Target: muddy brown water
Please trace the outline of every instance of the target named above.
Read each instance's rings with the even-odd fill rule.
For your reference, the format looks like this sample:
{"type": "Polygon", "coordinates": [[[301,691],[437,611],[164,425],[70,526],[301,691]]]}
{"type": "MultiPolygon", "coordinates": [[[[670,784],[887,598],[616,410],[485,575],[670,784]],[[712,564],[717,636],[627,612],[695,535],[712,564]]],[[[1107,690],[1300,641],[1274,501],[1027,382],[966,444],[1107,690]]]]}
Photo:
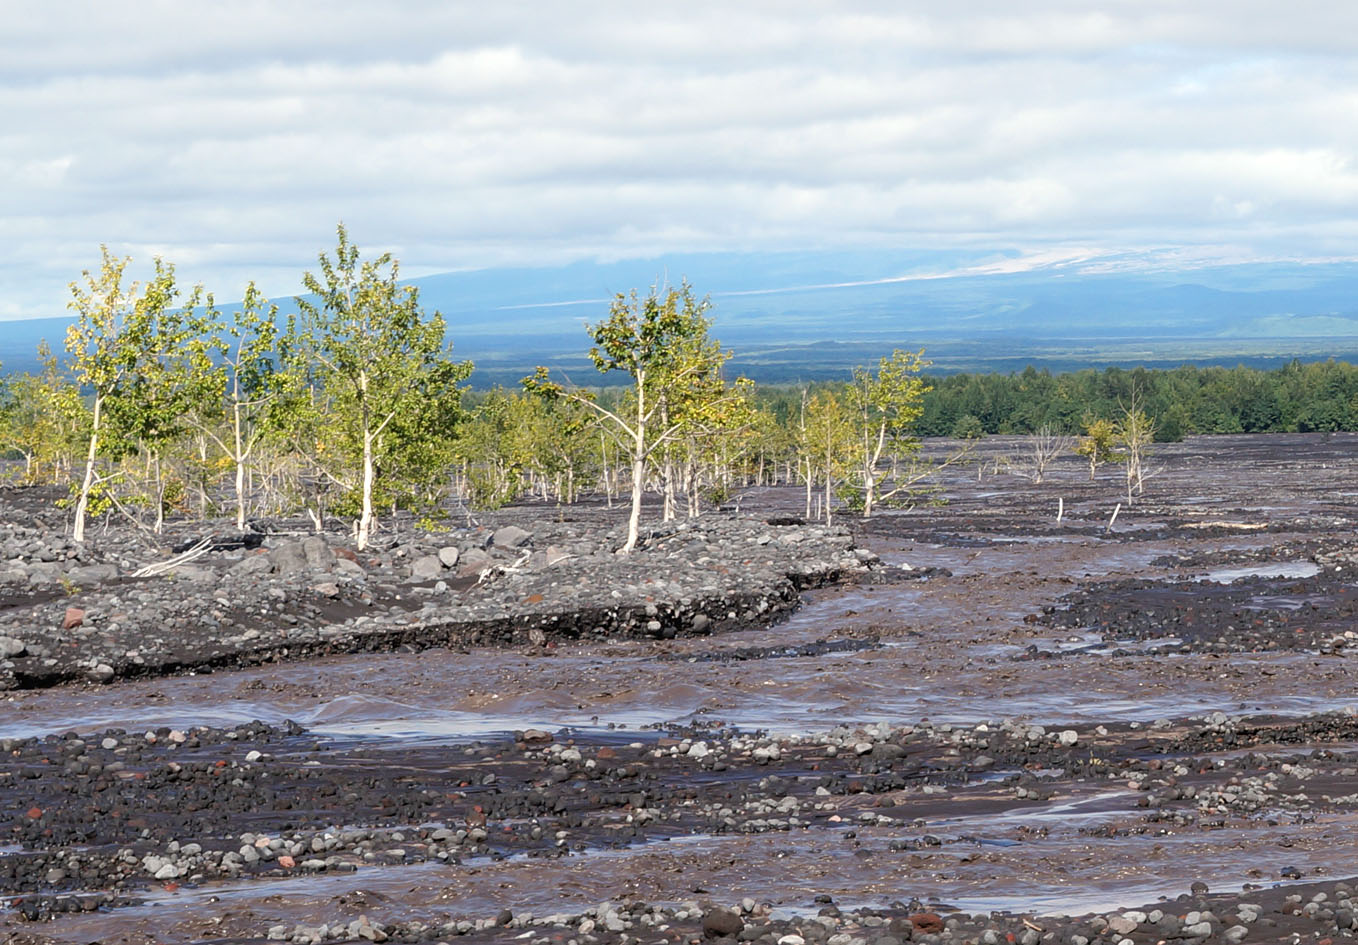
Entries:
{"type": "MultiPolygon", "coordinates": [[[[1078,460],[1063,461],[1041,486],[1009,474],[963,472],[945,480],[946,506],[883,514],[861,530],[860,541],[890,562],[951,571],[924,581],[813,590],[793,618],[773,628],[711,638],[560,646],[547,650],[448,650],[341,657],[233,672],[6,694],[0,704],[0,737],[296,720],[311,733],[389,753],[393,765],[416,746],[454,744],[529,727],[568,732],[583,741],[651,727],[698,723],[795,735],[882,721],[973,724],[1012,718],[1050,726],[1181,721],[1208,713],[1299,718],[1358,709],[1358,650],[1145,654],[1086,632],[1054,629],[1041,613],[1080,587],[1129,577],[1175,584],[1242,579],[1259,588],[1252,607],[1287,608],[1291,597],[1276,590],[1312,580],[1320,568],[1295,548],[1344,547],[1355,537],[1354,436],[1204,438],[1161,448],[1144,497],[1104,530],[1115,504],[1126,501],[1114,469],[1091,484],[1078,460]],[[864,648],[820,655],[721,660],[740,648],[860,639],[864,648]],[[1217,563],[1180,568],[1163,562],[1176,557],[1217,563]],[[1054,659],[1016,659],[1034,644],[1054,659]]],[[[841,905],[912,899],[968,911],[1078,914],[1156,901],[1201,880],[1217,891],[1284,882],[1283,870],[1303,878],[1358,876],[1358,800],[1308,804],[1275,798],[1258,809],[1183,826],[1149,819],[1126,782],[1052,778],[1041,804],[969,808],[960,795],[923,803],[914,821],[889,826],[859,825],[850,816],[832,827],[746,836],[694,834],[609,850],[589,849],[559,858],[472,859],[456,864],[362,865],[354,872],[144,889],[145,905],[47,921],[40,930],[57,941],[177,941],[259,935],[268,927],[355,917],[440,920],[491,915],[506,906],[535,913],[577,911],[604,900],[735,902],[746,895],[785,910],[814,910],[816,895],[831,895],[841,905]],[[926,834],[938,844],[909,847],[926,834]]],[[[790,488],[751,495],[741,514],[795,511],[800,495],[790,488]]],[[[1022,452],[1021,441],[983,442],[985,461],[1022,452]]],[[[1358,795],[1358,780],[1341,764],[1332,796],[1358,795]]],[[[11,912],[0,918],[0,932],[28,927],[11,912]]],[[[1279,759],[1322,746],[1274,746],[1279,759]]],[[[1206,751],[1195,762],[1210,770],[1215,755],[1206,751]]]]}

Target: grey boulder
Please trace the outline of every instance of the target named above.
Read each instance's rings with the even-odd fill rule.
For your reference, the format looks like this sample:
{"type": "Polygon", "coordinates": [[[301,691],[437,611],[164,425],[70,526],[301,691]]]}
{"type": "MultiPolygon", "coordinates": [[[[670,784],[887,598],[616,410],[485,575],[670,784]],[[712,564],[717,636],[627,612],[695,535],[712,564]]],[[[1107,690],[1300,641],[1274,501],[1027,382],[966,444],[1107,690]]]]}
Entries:
{"type": "Polygon", "coordinates": [[[517,526],[507,525],[496,530],[492,537],[492,544],[497,547],[507,549],[516,549],[528,544],[531,539],[531,533],[517,526]]]}

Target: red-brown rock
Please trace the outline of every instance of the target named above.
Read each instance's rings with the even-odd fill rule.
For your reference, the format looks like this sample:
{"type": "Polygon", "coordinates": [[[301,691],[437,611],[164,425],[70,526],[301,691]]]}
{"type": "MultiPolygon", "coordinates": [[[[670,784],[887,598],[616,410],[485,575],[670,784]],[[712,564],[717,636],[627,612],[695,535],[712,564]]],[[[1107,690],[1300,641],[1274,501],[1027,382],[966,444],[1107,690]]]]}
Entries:
{"type": "Polygon", "coordinates": [[[916,929],[924,933],[933,934],[941,933],[945,928],[943,920],[937,913],[919,913],[910,915],[909,919],[916,929]]]}

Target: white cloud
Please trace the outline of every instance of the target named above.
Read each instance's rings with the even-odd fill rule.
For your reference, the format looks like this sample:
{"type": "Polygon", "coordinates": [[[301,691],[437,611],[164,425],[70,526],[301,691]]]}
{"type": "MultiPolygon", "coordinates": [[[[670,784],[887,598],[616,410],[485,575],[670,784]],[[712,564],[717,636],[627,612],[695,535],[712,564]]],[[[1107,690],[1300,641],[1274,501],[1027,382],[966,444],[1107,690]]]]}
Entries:
{"type": "Polygon", "coordinates": [[[697,2],[657,11],[622,2],[473,4],[468,2],[143,2],[30,5],[8,11],[0,48],[0,314],[57,314],[65,304],[65,283],[95,261],[101,241],[141,258],[158,251],[226,297],[254,277],[271,293],[288,294],[343,218],[362,247],[397,251],[410,274],[489,265],[548,263],[673,251],[868,246],[1091,247],[1107,255],[1131,248],[1230,247],[1233,255],[1333,256],[1358,229],[1358,124],[1358,6],[1264,0],[1110,3],[981,0],[947,7],[925,3],[697,2]]]}

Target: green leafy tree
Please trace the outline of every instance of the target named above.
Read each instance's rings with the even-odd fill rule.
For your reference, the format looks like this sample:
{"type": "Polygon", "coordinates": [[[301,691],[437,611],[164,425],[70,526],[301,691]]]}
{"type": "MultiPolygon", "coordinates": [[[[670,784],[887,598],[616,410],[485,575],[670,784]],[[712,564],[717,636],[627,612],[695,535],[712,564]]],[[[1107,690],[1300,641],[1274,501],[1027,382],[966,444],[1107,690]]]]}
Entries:
{"type": "Polygon", "coordinates": [[[566,398],[549,399],[532,394],[496,388],[476,398],[475,409],[459,434],[458,457],[466,471],[466,485],[471,502],[478,507],[498,507],[526,493],[547,500],[554,497],[558,502],[573,503],[583,477],[598,471],[600,459],[595,416],[582,405],[566,398]]]}
{"type": "Polygon", "coordinates": [[[451,492],[450,472],[456,462],[456,435],[466,415],[461,403],[464,383],[472,370],[471,362],[460,362],[445,358],[431,364],[415,378],[414,384],[405,391],[395,417],[382,437],[382,448],[377,458],[377,476],[378,504],[393,508],[407,508],[428,514],[451,492]]]}
{"type": "Polygon", "coordinates": [[[813,491],[817,483],[823,488],[823,507],[826,524],[832,524],[834,498],[840,486],[857,466],[860,442],[855,433],[855,410],[844,396],[828,388],[805,394],[799,424],[798,448],[802,457],[806,486],[806,515],[810,518],[813,491]]]}
{"type": "Polygon", "coordinates": [[[484,394],[459,430],[456,444],[457,456],[462,464],[466,493],[471,504],[477,508],[496,508],[512,501],[519,485],[512,469],[513,462],[508,445],[510,397],[501,387],[484,394]]]}
{"type": "Polygon", "coordinates": [[[86,439],[85,468],[74,511],[73,537],[78,543],[83,541],[91,493],[96,484],[99,451],[105,430],[107,405],[110,398],[116,396],[120,384],[130,369],[120,350],[119,336],[132,308],[135,285],[126,291],[122,285],[123,273],[131,258],[118,259],[109,253],[107,246],[101,246],[102,262],[97,276],[86,269],[82,274],[84,286],[77,282],[69,284],[73,298],[69,306],[75,312],[76,320],[68,329],[65,345],[78,381],[92,392],[90,424],[86,439]]]}
{"type": "Polygon", "coordinates": [[[753,383],[743,377],[728,385],[719,368],[730,356],[717,341],[702,334],[683,340],[684,349],[678,352],[678,363],[707,365],[711,368],[683,374],[659,389],[661,425],[676,427],[674,438],[660,449],[663,497],[662,518],[668,522],[677,516],[677,495],[680,485],[686,498],[689,517],[697,517],[700,509],[702,485],[706,479],[712,487],[712,496],[719,499],[730,490],[732,440],[754,422],[752,402],[753,383]]]}
{"type": "Polygon", "coordinates": [[[747,453],[755,448],[753,432],[758,416],[753,403],[754,384],[747,379],[739,377],[733,384],[711,391],[711,399],[699,402],[682,429],[678,441],[671,445],[669,460],[675,462],[668,475],[675,478],[666,480],[670,518],[675,514],[675,497],[669,493],[676,484],[682,487],[688,518],[698,518],[704,501],[720,504],[731,497],[736,487],[738,471],[744,466],[747,453]]]}
{"type": "Polygon", "coordinates": [[[982,439],[986,435],[984,427],[980,419],[973,414],[963,414],[951,428],[950,434],[953,438],[972,440],[982,439]]]}
{"type": "Polygon", "coordinates": [[[909,352],[897,349],[888,357],[882,358],[875,373],[863,368],[856,368],[847,392],[858,449],[856,474],[864,518],[870,517],[876,505],[890,500],[908,489],[908,480],[898,480],[890,490],[882,487],[892,470],[881,468],[884,457],[897,461],[919,451],[919,440],[911,434],[912,425],[923,413],[922,399],[931,387],[919,374],[929,363],[923,356],[923,351],[909,352]]]}
{"type": "Polygon", "coordinates": [[[211,333],[211,313],[200,309],[204,291],[197,285],[183,299],[174,284],[174,266],[155,260],[156,277],[147,286],[147,292],[123,327],[122,345],[136,360],[135,369],[130,373],[118,397],[109,403],[110,419],[130,449],[135,449],[144,459],[145,500],[152,508],[154,534],[162,531],[166,512],[173,506],[180,506],[185,479],[168,471],[167,453],[176,450],[188,428],[188,419],[202,411],[204,403],[215,402],[214,357],[219,351],[211,333]]]}
{"type": "Polygon", "coordinates": [[[399,263],[388,253],[360,263],[360,254],[341,223],[334,258],[324,253],[319,255],[320,275],[307,272],[302,280],[311,297],[299,297],[300,331],[296,343],[306,356],[331,409],[338,459],[355,474],[341,477],[358,497],[355,537],[359,548],[367,548],[374,526],[379,470],[404,450],[406,457],[429,437],[449,438],[459,414],[459,385],[471,373],[471,362],[454,362],[444,340],[445,324],[440,313],[425,316],[415,287],[398,283],[399,263]]]}
{"type": "MultiPolygon", "coordinates": [[[[253,457],[269,429],[267,421],[281,390],[277,352],[279,333],[277,322],[278,306],[269,302],[251,281],[223,334],[213,340],[214,358],[208,363],[197,408],[190,416],[196,428],[226,456],[232,468],[236,529],[244,530],[247,510],[246,477],[253,457]]],[[[206,320],[215,325],[221,321],[211,294],[207,299],[206,320]]]]}
{"type": "Polygon", "coordinates": [[[289,315],[278,340],[279,371],[274,377],[278,392],[267,413],[265,441],[280,454],[275,482],[282,507],[300,506],[312,520],[316,532],[323,532],[325,519],[335,493],[354,493],[357,483],[351,474],[355,452],[352,442],[342,442],[346,434],[339,417],[342,408],[336,395],[340,384],[326,388],[312,351],[313,343],[301,330],[297,314],[289,315]]]}
{"type": "Polygon", "coordinates": [[[30,484],[64,484],[68,482],[88,415],[77,388],[62,374],[58,358],[44,340],[39,344],[37,354],[41,370],[38,374],[26,373],[9,378],[7,385],[7,401],[3,416],[4,430],[0,446],[17,451],[25,461],[23,480],[30,484]]]}
{"type": "Polygon", "coordinates": [[[561,398],[549,400],[523,392],[511,396],[510,424],[515,462],[527,477],[526,487],[530,493],[535,490],[545,500],[554,496],[558,502],[573,502],[581,477],[597,467],[598,445],[594,432],[597,421],[595,415],[578,402],[561,398]]]}
{"type": "Polygon", "coordinates": [[[796,434],[794,419],[787,402],[777,403],[761,397],[752,406],[752,417],[743,435],[746,445],[746,477],[758,486],[771,485],[778,481],[780,465],[785,469],[788,482],[794,479],[789,467],[794,461],[796,434]]]}
{"type": "Polygon", "coordinates": [[[1098,466],[1116,460],[1120,455],[1116,452],[1117,436],[1117,427],[1112,421],[1105,418],[1086,416],[1083,422],[1084,435],[1080,437],[1074,448],[1075,453],[1085,458],[1089,465],[1089,478],[1091,482],[1095,479],[1098,466]]]}
{"type": "Polygon", "coordinates": [[[186,334],[181,334],[174,312],[177,295],[173,268],[156,259],[154,276],[145,284],[122,285],[129,258],[115,258],[104,245],[98,273],[85,270],[80,281],[71,283],[72,302],[68,305],[77,318],[67,331],[65,346],[75,378],[90,399],[90,418],[86,430],[85,466],[74,509],[73,539],[83,542],[92,491],[105,480],[98,470],[105,453],[124,454],[138,438],[158,440],[173,423],[175,398],[164,396],[174,385],[166,385],[162,372],[167,362],[179,356],[186,334]]]}
{"type": "Polygon", "coordinates": [[[632,478],[631,508],[623,554],[636,548],[648,463],[652,455],[676,438],[699,413],[715,411],[726,398],[734,396],[720,379],[722,366],[730,355],[708,337],[710,301],[697,299],[687,282],[678,289],[653,287],[643,300],[634,289],[630,294],[619,293],[612,302],[608,318],[587,328],[595,344],[588,353],[599,373],[623,372],[631,378],[629,397],[616,411],[604,406],[586,392],[551,382],[547,369],[539,366],[536,374],[524,379],[526,389],[550,398],[565,397],[596,412],[630,455],[632,478]]]}

